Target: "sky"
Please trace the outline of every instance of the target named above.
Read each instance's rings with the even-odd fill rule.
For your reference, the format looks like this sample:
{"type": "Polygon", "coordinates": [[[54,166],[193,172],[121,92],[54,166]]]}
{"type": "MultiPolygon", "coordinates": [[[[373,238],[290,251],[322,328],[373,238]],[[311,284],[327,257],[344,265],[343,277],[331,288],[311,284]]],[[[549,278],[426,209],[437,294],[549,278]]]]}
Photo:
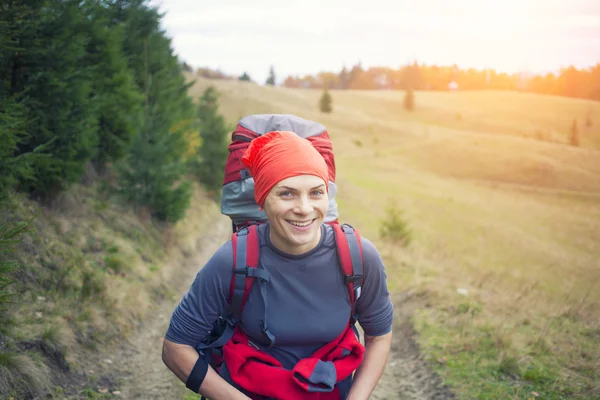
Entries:
{"type": "Polygon", "coordinates": [[[252,0],[149,0],[165,14],[162,23],[179,58],[195,67],[207,67],[237,76],[246,71],[257,82],[264,83],[270,67],[274,66],[278,84],[289,75],[315,74],[320,71],[338,71],[344,66],[350,68],[359,61],[365,69],[372,66],[399,67],[415,60],[424,64],[451,65],[456,64],[461,68],[493,68],[499,71],[544,73],[556,71],[569,65],[584,68],[600,63],[600,1],[596,0],[357,0],[304,0],[300,1],[252,0]]]}

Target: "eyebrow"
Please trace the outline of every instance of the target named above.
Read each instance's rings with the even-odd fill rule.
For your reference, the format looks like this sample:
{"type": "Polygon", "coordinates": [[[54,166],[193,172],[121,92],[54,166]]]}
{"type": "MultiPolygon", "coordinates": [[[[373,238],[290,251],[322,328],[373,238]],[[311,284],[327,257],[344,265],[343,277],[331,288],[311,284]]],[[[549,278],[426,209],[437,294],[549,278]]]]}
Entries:
{"type": "MultiPolygon", "coordinates": [[[[297,189],[295,188],[290,187],[286,186],[281,186],[277,188],[280,189],[284,189],[293,191],[297,191],[297,189]]],[[[311,190],[313,190],[321,188],[325,186],[326,185],[323,184],[319,185],[310,189],[311,190]]]]}

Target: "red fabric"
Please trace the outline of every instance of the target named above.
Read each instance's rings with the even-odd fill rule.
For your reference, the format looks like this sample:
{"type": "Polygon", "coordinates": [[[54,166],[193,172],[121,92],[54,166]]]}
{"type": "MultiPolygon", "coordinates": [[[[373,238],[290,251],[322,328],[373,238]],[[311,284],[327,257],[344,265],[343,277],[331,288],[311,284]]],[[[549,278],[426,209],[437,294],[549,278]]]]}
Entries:
{"type": "MultiPolygon", "coordinates": [[[[350,276],[354,275],[351,253],[348,240],[340,240],[342,239],[346,239],[345,234],[340,224],[332,224],[336,234],[336,244],[340,261],[343,271],[346,276],[350,276]]],[[[347,285],[349,290],[349,300],[352,305],[356,300],[354,290],[354,282],[349,281],[347,285]]],[[[363,259],[362,246],[358,230],[354,229],[354,233],[358,243],[360,257],[361,261],[363,259]]]]}
{"type": "Polygon", "coordinates": [[[303,175],[313,175],[322,179],[327,187],[329,179],[328,174],[328,166],[323,157],[315,147],[307,140],[292,132],[282,131],[270,132],[255,139],[251,142],[241,160],[247,165],[254,180],[255,186],[254,196],[257,204],[262,207],[269,192],[281,180],[294,176],[303,175]]]}
{"type": "Polygon", "coordinates": [[[364,348],[357,338],[350,325],[338,338],[319,349],[309,358],[304,359],[297,363],[293,370],[286,370],[278,360],[266,353],[259,350],[249,343],[247,335],[237,328],[233,337],[223,348],[225,362],[233,381],[245,390],[260,396],[272,397],[282,400],[295,400],[299,399],[314,400],[339,400],[340,396],[339,390],[336,386],[332,392],[308,392],[308,383],[297,378],[296,374],[309,378],[318,360],[332,362],[336,371],[336,381],[340,382],[347,378],[352,372],[356,370],[362,361],[364,353],[364,348]],[[351,353],[342,357],[343,350],[347,350],[351,353]]]}
{"type": "MultiPolygon", "coordinates": [[[[238,125],[231,135],[231,141],[228,147],[229,151],[229,155],[225,167],[224,185],[234,181],[240,180],[240,171],[246,168],[246,165],[242,162],[242,158],[251,141],[260,136],[260,135],[240,125],[238,125]]],[[[324,158],[328,168],[328,177],[331,182],[335,182],[336,173],[332,142],[327,131],[321,133],[307,138],[311,143],[324,158]]]]}
{"type": "MultiPolygon", "coordinates": [[[[258,268],[259,252],[259,246],[257,230],[257,225],[252,225],[248,227],[246,250],[246,260],[244,265],[250,268],[258,268]]],[[[236,277],[235,271],[237,264],[237,242],[238,238],[237,233],[233,233],[232,236],[233,262],[233,271],[230,286],[229,299],[229,303],[232,303],[236,277]]],[[[245,287],[244,294],[241,305],[244,306],[249,295],[254,278],[247,276],[245,280],[245,287]]]]}

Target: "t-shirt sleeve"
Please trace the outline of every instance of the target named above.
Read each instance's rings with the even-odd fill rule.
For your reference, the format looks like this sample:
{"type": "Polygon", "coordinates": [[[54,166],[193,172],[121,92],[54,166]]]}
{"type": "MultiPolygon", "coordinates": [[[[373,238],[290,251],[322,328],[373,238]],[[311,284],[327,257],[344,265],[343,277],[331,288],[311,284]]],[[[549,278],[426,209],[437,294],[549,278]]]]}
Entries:
{"type": "Polygon", "coordinates": [[[360,316],[358,320],[366,335],[373,336],[380,336],[389,333],[392,329],[394,311],[387,285],[387,279],[385,269],[382,258],[374,245],[368,240],[361,237],[361,242],[363,254],[364,281],[361,295],[356,304],[356,310],[360,316]]]}
{"type": "Polygon", "coordinates": [[[189,345],[194,347],[208,337],[215,321],[229,309],[228,299],[233,263],[233,258],[231,240],[222,245],[198,273],[188,292],[184,296],[174,311],[165,338],[175,343],[189,345]]]}

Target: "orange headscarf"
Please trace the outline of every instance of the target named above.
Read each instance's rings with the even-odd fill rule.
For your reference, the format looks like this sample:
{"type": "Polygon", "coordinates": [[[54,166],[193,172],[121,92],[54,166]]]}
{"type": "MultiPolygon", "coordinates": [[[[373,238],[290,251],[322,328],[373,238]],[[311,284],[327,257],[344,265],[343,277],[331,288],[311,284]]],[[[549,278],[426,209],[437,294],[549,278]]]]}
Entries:
{"type": "Polygon", "coordinates": [[[328,182],[328,170],[325,160],[309,141],[292,132],[284,131],[274,131],[263,135],[253,140],[242,157],[242,161],[248,166],[251,175],[254,179],[255,185],[254,193],[256,201],[261,208],[269,192],[281,180],[294,176],[303,175],[313,175],[322,178],[327,188],[328,182]]]}

